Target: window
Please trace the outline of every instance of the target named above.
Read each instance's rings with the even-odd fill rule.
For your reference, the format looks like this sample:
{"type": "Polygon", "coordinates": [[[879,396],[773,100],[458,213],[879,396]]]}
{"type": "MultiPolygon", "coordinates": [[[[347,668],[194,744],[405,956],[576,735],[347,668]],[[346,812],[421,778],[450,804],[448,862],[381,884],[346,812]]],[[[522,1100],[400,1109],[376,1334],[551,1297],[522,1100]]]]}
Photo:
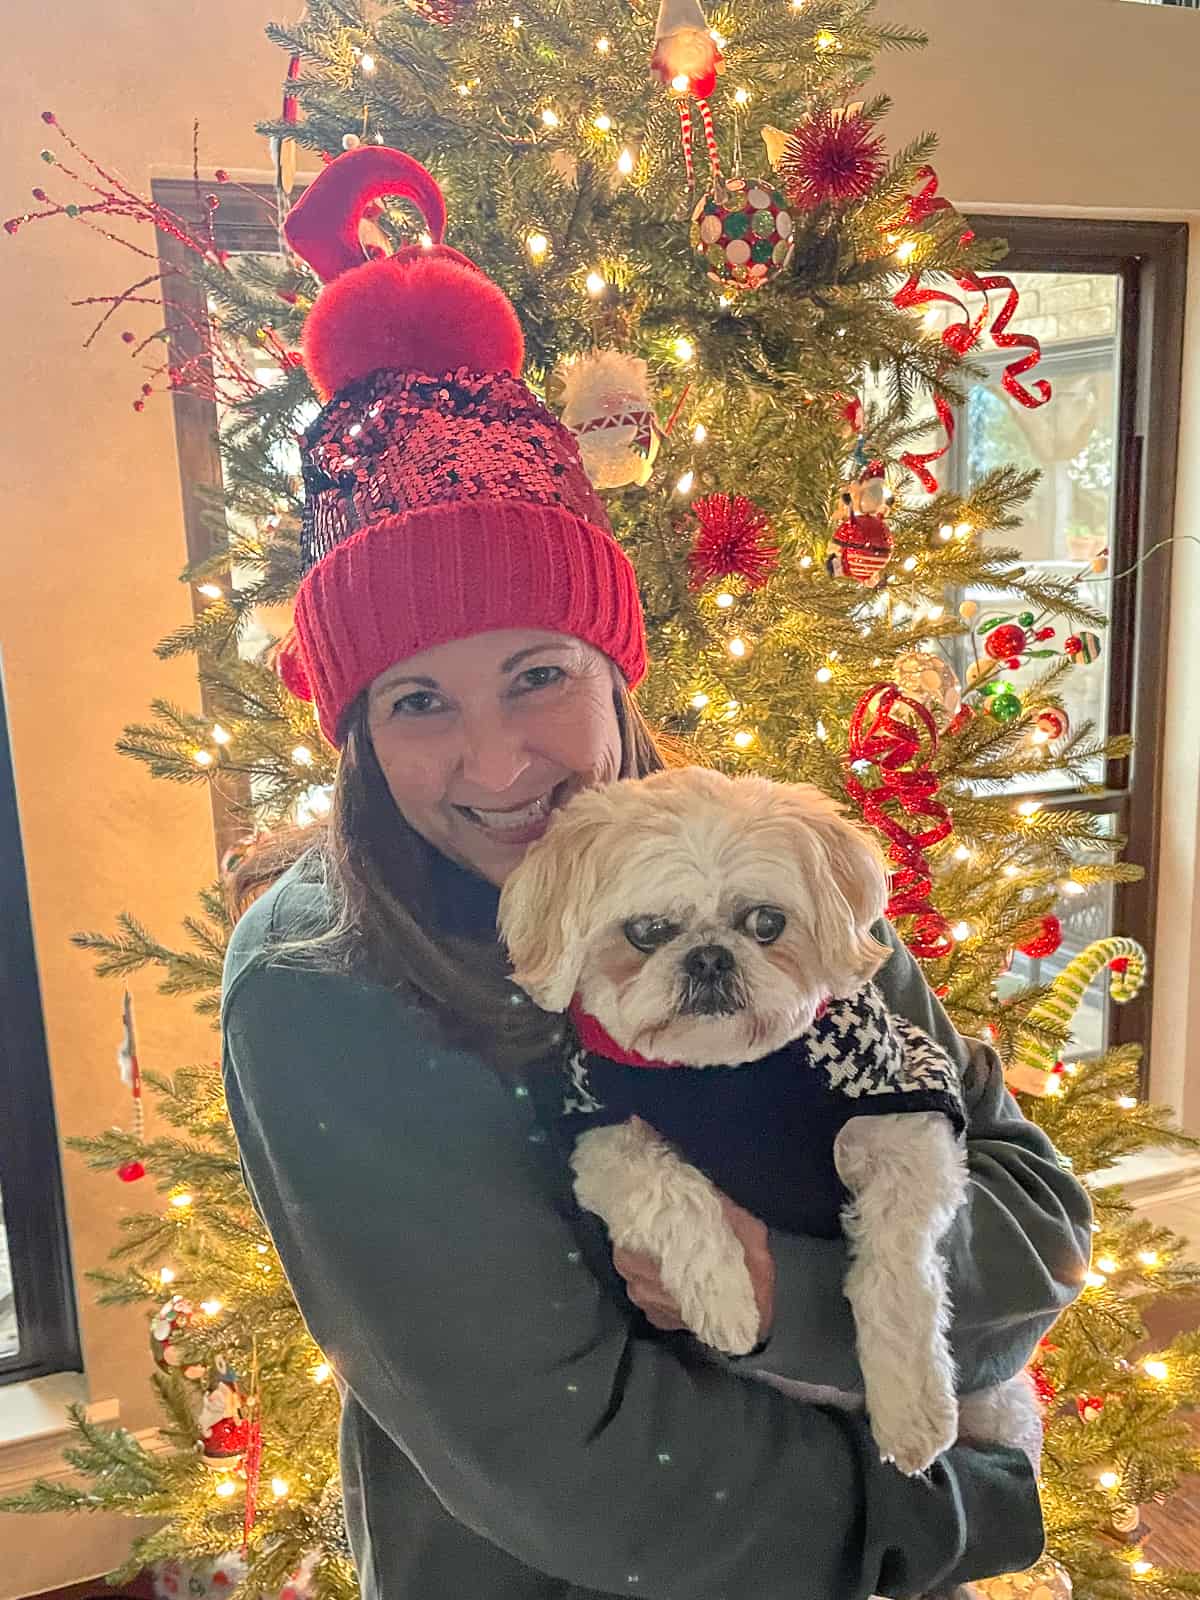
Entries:
{"type": "Polygon", "coordinates": [[[0,1384],[66,1370],[81,1370],[65,1222],[54,1109],[52,1100],[3,691],[0,683],[0,889],[6,913],[0,921],[0,1384]]]}

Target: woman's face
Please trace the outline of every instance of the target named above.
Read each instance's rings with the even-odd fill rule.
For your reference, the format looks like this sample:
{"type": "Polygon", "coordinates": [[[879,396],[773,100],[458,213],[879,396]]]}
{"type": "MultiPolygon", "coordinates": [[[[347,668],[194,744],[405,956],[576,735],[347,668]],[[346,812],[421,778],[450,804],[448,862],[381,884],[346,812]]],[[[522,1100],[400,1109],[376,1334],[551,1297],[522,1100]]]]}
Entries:
{"type": "Polygon", "coordinates": [[[550,813],[580,789],[617,778],[622,756],[611,663],[597,649],[568,636],[537,630],[505,630],[439,645],[391,666],[376,678],[368,690],[368,724],[373,746],[395,804],[412,827],[446,856],[501,887],[526,850],[546,830],[550,813]]]}

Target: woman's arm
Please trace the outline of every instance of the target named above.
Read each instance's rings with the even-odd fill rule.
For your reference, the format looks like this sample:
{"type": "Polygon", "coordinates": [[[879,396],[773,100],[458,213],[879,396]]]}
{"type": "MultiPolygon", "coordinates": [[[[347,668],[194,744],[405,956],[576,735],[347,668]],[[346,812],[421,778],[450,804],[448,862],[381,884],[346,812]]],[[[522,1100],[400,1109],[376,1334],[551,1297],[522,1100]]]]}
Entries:
{"type": "MultiPolygon", "coordinates": [[[[890,1009],[920,1026],[948,1052],[963,1074],[970,1187],[968,1203],[943,1244],[954,1311],[952,1342],[962,1393],[1005,1380],[1020,1370],[1055,1319],[1079,1295],[1090,1259],[1092,1207],[1084,1186],[1060,1163],[1046,1134],[1023,1116],[1004,1083],[1000,1060],[990,1046],[959,1036],[896,932],[886,923],[873,930],[894,952],[875,979],[890,1009]]],[[[776,1265],[774,1330],[764,1349],[741,1362],[791,1379],[862,1390],[851,1309],[842,1292],[847,1266],[845,1243],[772,1231],[769,1238],[776,1265]]]]}
{"type": "Polygon", "coordinates": [[[869,1593],[909,1594],[1030,1563],[1042,1550],[1042,1529],[1031,1470],[1019,1451],[954,1447],[924,1476],[907,1478],[881,1463],[862,1418],[802,1404],[719,1366],[683,1358],[675,1342],[635,1335],[631,1311],[602,1290],[578,1256],[555,1158],[540,1136],[529,1102],[472,1057],[440,1044],[422,1017],[389,993],[309,971],[242,966],[237,948],[259,906],[235,930],[224,1010],[224,1066],[229,1106],[253,1199],[271,1232],[305,1320],[342,1380],[413,1461],[452,1516],[529,1566],[590,1590],[640,1593],[661,1600],[714,1600],[734,1592],[771,1600],[860,1600],[869,1593]]]}

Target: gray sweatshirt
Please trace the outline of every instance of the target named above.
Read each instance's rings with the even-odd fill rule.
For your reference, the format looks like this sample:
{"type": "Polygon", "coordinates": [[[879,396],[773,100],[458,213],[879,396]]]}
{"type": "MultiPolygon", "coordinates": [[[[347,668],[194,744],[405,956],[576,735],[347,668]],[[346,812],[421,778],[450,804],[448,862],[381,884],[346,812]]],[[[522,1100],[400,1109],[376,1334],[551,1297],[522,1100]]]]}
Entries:
{"type": "MultiPolygon", "coordinates": [[[[805,1382],[861,1390],[850,1308],[841,1291],[848,1261],[843,1241],[771,1230],[777,1273],[775,1322],[767,1345],[739,1364],[701,1348],[689,1335],[657,1332],[626,1298],[600,1222],[575,1207],[569,1173],[546,1130],[561,1107],[561,1079],[547,1070],[514,1082],[441,1037],[435,1021],[410,1001],[376,984],[271,958],[271,943],[322,925],[323,895],[301,862],[251,907],[233,932],[223,980],[223,1059],[226,1090],[250,1194],[273,1238],[308,1328],[333,1365],[342,1394],[341,1459],[346,1517],[364,1600],[590,1600],[609,1594],[653,1600],[864,1600],[868,1596],[919,1596],[932,1587],[1029,1566],[1044,1546],[1036,1488],[1027,1458],[1013,1449],[956,1446],[916,1478],[880,1462],[864,1417],[794,1400],[751,1376],[748,1365],[805,1382]]],[[[953,1345],[964,1391],[1012,1377],[1081,1286],[1090,1253],[1090,1201],[1043,1134],[1021,1116],[990,1048],[958,1036],[893,931],[878,929],[894,951],[876,980],[888,1006],[930,1033],[960,1066],[967,1123],[971,1200],[945,1242],[955,1311],[953,1345]]],[[[448,866],[444,894],[494,909],[494,893],[448,866]]]]}

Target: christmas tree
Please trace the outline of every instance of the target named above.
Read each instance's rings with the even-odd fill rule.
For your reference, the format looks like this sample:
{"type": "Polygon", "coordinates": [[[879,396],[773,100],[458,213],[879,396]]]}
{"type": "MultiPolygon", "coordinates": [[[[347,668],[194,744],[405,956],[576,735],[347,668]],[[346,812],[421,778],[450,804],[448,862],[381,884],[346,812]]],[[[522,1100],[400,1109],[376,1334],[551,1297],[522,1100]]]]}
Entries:
{"type": "MultiPolygon", "coordinates": [[[[1139,1050],[1125,1045],[1076,1061],[1070,1048],[1082,991],[1102,974],[1120,1001],[1143,981],[1142,951],[1117,937],[1086,947],[1049,982],[1023,982],[1012,957],[1052,958],[1069,898],[1138,875],[1092,811],[1036,800],[1056,779],[1081,789],[1129,745],[1072,722],[1073,690],[1102,647],[1095,558],[1064,578],[1028,565],[1003,537],[1019,526],[1034,474],[986,465],[955,493],[937,479],[983,349],[1003,350],[1006,404],[1032,411],[1050,400],[997,240],[980,238],[939,192],[931,136],[889,152],[886,97],[866,90],[880,52],[919,48],[920,35],[876,20],[870,0],[736,0],[705,16],[683,0],[659,14],[602,0],[522,4],[314,0],[299,26],[270,30],[288,58],[283,115],[270,125],[277,220],[294,193],[297,152],[323,160],[370,141],[404,149],[431,168],[447,196],[450,244],[484,265],[517,306],[528,346],[526,377],[565,416],[639,573],[655,662],[641,704],[702,763],[820,785],[882,831],[895,867],[894,919],[958,1026],[995,1042],[1024,1105],[1081,1175],[1099,1174],[1131,1150],[1187,1139],[1139,1095],[1139,1050]]],[[[155,1104],[152,1132],[142,1129],[136,1044],[128,1005],[124,1057],[139,1111],[132,1127],[79,1142],[89,1161],[145,1188],[101,1297],[148,1305],[165,1423],[161,1452],[76,1416],[79,1484],[39,1482],[19,1504],[27,1510],[118,1509],[162,1519],[131,1551],[126,1574],[152,1562],[205,1561],[254,1592],[352,1596],[356,1587],[341,1528],[336,1472],[337,1395],[244,1192],[215,1062],[143,1074],[155,1104]]],[[[48,112],[50,171],[10,233],[34,216],[149,223],[175,237],[211,309],[184,359],[129,331],[145,405],[156,389],[193,389],[219,406],[225,493],[212,509],[219,553],[183,575],[210,603],[160,651],[196,653],[203,699],[195,711],[161,701],[120,743],[158,778],[217,785],[244,833],[323,826],[336,757],[273,671],[273,626],[299,578],[296,435],[317,409],[296,352],[317,281],[289,254],[227,255],[213,230],[142,199],[87,157],[48,112]]],[[[1200,1284],[1178,1238],[1135,1217],[1115,1187],[1098,1187],[1094,1271],[1032,1365],[1046,1407],[1044,1592],[1106,1597],[1200,1595],[1200,1574],[1155,1566],[1137,1542],[1139,1508],[1200,1465],[1181,1413],[1200,1400],[1200,1335],[1139,1359],[1147,1302],[1200,1284]]],[[[158,967],[162,986],[215,1016],[223,950],[236,911],[218,883],[206,888],[185,949],[168,948],[128,914],[114,935],[80,935],[106,977],[158,967]]],[[[385,199],[361,223],[367,251],[427,239],[428,219],[385,199]]],[[[137,298],[112,294],[102,327],[116,337],[137,298]]],[[[213,179],[206,209],[218,216],[227,175],[213,179]]],[[[167,307],[182,278],[160,281],[167,307]]]]}

